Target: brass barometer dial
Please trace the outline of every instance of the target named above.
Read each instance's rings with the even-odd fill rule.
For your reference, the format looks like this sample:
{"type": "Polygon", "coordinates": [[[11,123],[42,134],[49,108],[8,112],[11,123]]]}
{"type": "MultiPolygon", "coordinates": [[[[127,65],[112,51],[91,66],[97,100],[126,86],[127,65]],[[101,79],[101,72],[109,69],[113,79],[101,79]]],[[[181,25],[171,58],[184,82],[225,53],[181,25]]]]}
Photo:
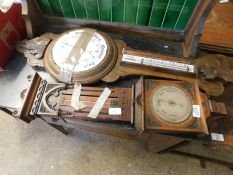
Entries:
{"type": "Polygon", "coordinates": [[[155,114],[156,114],[162,119],[167,122],[174,124],[183,122],[187,120],[191,115],[192,111],[192,100],[189,94],[183,89],[177,87],[173,85],[166,85],[158,88],[151,97],[151,106],[153,109],[155,114]]]}

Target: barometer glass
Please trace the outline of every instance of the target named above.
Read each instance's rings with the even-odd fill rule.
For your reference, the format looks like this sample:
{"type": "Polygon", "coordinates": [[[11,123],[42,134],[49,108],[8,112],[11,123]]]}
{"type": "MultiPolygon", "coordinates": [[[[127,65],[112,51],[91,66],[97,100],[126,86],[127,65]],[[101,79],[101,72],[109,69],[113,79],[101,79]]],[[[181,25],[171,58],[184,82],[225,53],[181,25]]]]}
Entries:
{"type": "Polygon", "coordinates": [[[192,112],[192,102],[191,97],[186,91],[181,89],[181,88],[171,85],[166,85],[158,88],[154,93],[152,97],[152,103],[154,111],[159,117],[167,122],[172,123],[174,124],[183,122],[189,118],[192,112]]]}
{"type": "Polygon", "coordinates": [[[87,35],[85,34],[86,30],[82,30],[78,29],[78,30],[71,31],[61,36],[55,43],[52,49],[52,57],[54,61],[59,67],[61,69],[66,69],[75,73],[80,72],[87,71],[95,67],[101,63],[105,57],[106,56],[108,47],[105,39],[103,36],[96,32],[92,32],[91,36],[89,31],[87,35]]]}

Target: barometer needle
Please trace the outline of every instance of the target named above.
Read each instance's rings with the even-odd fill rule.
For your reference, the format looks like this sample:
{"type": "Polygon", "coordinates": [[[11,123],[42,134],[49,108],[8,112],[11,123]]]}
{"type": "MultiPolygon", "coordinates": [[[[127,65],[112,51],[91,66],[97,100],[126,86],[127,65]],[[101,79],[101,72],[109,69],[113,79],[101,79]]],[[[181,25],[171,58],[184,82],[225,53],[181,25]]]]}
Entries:
{"type": "MultiPolygon", "coordinates": [[[[165,102],[169,104],[170,103],[172,102],[161,99],[158,99],[158,102],[165,102]]],[[[182,107],[184,106],[182,104],[178,104],[174,102],[174,105],[182,107]]]]}

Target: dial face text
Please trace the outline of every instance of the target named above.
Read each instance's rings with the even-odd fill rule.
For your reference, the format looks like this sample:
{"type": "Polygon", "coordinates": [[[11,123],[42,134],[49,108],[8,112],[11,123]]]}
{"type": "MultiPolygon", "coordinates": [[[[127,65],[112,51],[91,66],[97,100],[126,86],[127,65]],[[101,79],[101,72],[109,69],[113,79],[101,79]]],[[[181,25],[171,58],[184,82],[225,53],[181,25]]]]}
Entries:
{"type": "Polygon", "coordinates": [[[80,72],[89,70],[95,67],[101,63],[105,57],[106,56],[108,47],[106,41],[103,36],[96,32],[90,33],[85,34],[85,29],[81,30],[79,29],[65,34],[56,41],[52,50],[52,57],[54,61],[61,69],[65,69],[72,72],[80,72]]]}
{"type": "Polygon", "coordinates": [[[190,95],[182,89],[175,86],[170,85],[166,85],[157,89],[153,95],[152,99],[152,103],[154,111],[159,117],[167,122],[172,123],[174,124],[183,122],[189,118],[192,112],[192,103],[190,95]]]}

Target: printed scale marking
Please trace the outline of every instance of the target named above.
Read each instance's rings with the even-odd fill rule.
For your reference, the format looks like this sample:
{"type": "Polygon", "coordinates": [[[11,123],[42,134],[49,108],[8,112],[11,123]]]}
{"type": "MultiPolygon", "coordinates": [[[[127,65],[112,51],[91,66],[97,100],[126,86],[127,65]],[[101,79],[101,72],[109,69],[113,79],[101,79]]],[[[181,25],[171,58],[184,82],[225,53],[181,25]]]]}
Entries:
{"type": "Polygon", "coordinates": [[[132,63],[139,64],[156,67],[164,68],[169,69],[186,72],[193,73],[195,73],[195,69],[194,65],[181,63],[174,61],[170,61],[154,58],[144,57],[127,54],[123,54],[122,62],[127,62],[132,63]]]}

